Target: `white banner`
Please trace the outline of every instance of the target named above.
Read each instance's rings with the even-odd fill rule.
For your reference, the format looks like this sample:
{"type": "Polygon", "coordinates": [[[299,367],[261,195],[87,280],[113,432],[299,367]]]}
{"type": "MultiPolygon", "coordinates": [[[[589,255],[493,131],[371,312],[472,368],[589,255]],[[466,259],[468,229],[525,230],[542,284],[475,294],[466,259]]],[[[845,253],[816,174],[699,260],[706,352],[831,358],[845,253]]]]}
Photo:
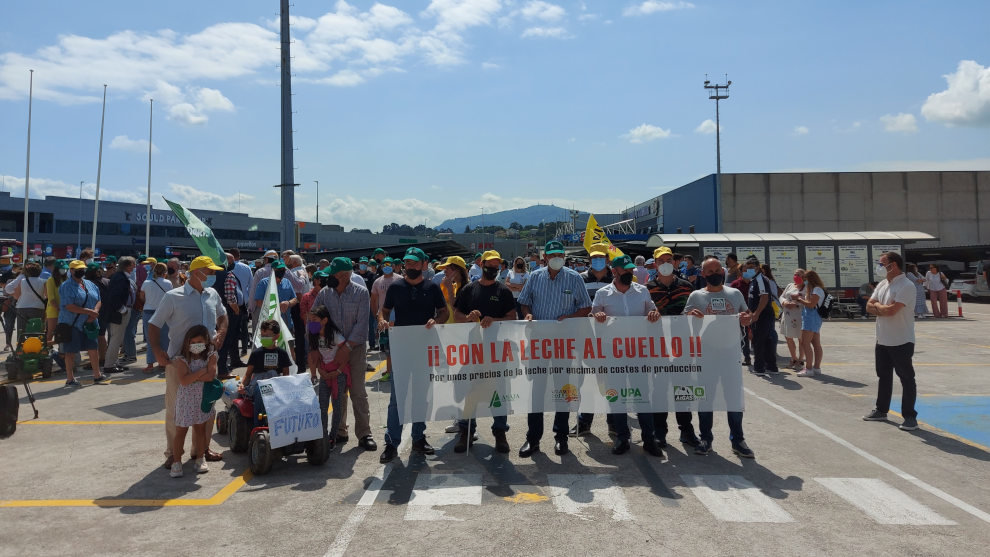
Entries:
{"type": "Polygon", "coordinates": [[[600,324],[587,317],[560,321],[498,321],[486,330],[477,324],[395,327],[390,334],[394,387],[402,423],[536,412],[575,411],[598,413],[680,411],[743,411],[743,401],[739,320],[737,316],[671,316],[650,324],[645,317],[617,317],[600,324]]]}
{"type": "MultiPolygon", "coordinates": [[[[290,347],[289,342],[294,340],[293,333],[284,321],[280,309],[279,294],[278,296],[276,277],[271,273],[265,295],[260,304],[260,311],[257,322],[262,323],[267,320],[276,320],[280,328],[280,334],[276,341],[276,345],[287,353],[290,359],[289,374],[294,376],[298,371],[298,367],[294,360],[294,352],[290,347]]],[[[256,326],[252,341],[252,345],[257,348],[261,348],[261,327],[256,326]]]]}
{"type": "Polygon", "coordinates": [[[309,374],[281,376],[257,381],[263,399],[268,420],[271,448],[280,448],[296,442],[308,441],[322,438],[322,422],[319,402],[313,387],[309,374]]]}

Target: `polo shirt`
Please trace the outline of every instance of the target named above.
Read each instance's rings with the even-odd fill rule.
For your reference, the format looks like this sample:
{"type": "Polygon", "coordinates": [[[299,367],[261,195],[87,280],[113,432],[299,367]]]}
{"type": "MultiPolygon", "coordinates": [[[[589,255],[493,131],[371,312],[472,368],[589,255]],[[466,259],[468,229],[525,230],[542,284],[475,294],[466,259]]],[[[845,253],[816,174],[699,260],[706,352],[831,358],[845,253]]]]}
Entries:
{"type": "Polygon", "coordinates": [[[562,316],[572,314],[581,309],[591,307],[591,300],[584,282],[579,273],[566,267],[562,268],[557,274],[555,278],[550,278],[550,271],[546,266],[531,272],[518,299],[519,304],[529,306],[535,320],[556,320],[562,316]]]}
{"type": "Polygon", "coordinates": [[[437,311],[446,308],[446,301],[439,286],[431,282],[423,280],[416,284],[411,284],[403,278],[390,285],[386,293],[383,309],[390,310],[395,310],[394,326],[424,325],[436,316],[437,311]]]}
{"type": "Polygon", "coordinates": [[[167,354],[170,359],[180,353],[186,332],[195,325],[204,325],[212,338],[216,333],[217,319],[227,316],[219,295],[213,288],[204,288],[200,293],[188,283],[180,287],[167,291],[148,323],[160,328],[167,324],[169,328],[169,344],[167,354]]]}
{"type": "Polygon", "coordinates": [[[877,316],[876,325],[876,343],[883,346],[897,346],[915,342],[914,321],[914,310],[917,292],[915,285],[901,273],[891,281],[884,279],[877,286],[872,294],[871,299],[885,305],[899,302],[905,305],[896,314],[877,316]]]}
{"type": "Polygon", "coordinates": [[[592,306],[592,313],[603,311],[610,316],[644,316],[657,309],[646,286],[632,282],[626,292],[621,292],[613,282],[597,290],[592,306]]]}
{"type": "Polygon", "coordinates": [[[606,267],[604,276],[600,279],[593,274],[593,270],[587,270],[580,273],[588,291],[589,297],[593,299],[597,291],[601,288],[611,283],[614,278],[610,268],[606,267]]]}

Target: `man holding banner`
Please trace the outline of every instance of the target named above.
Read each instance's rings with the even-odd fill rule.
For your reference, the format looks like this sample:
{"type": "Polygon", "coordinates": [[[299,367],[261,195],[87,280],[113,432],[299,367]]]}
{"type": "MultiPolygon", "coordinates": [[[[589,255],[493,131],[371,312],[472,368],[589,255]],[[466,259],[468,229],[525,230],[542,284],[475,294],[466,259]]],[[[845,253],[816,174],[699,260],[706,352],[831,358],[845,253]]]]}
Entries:
{"type": "MultiPolygon", "coordinates": [[[[591,311],[591,300],[582,277],[574,270],[564,267],[564,245],[557,241],[546,242],[545,251],[546,266],[532,272],[518,298],[525,320],[553,320],[560,321],[567,318],[586,317],[591,311]]],[[[544,414],[531,412],[528,416],[528,430],[526,434],[526,441],[519,451],[519,455],[524,458],[529,457],[539,451],[539,443],[544,431],[544,414]]],[[[555,439],[555,454],[564,456],[567,452],[569,412],[556,412],[553,427],[555,439]]]]}

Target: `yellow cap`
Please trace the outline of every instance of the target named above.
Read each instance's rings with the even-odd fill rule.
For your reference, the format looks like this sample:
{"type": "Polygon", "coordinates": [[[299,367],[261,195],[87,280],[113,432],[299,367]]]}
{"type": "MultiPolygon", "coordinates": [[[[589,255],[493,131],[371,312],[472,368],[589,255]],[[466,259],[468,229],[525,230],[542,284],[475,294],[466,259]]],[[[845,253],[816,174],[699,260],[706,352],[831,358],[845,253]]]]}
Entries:
{"type": "Polygon", "coordinates": [[[198,256],[190,263],[189,268],[190,271],[205,268],[211,269],[217,271],[223,270],[223,267],[216,265],[210,257],[206,256],[198,256]]]}
{"type": "Polygon", "coordinates": [[[441,264],[436,267],[439,271],[451,265],[454,265],[466,270],[467,268],[466,264],[463,258],[459,256],[449,256],[445,262],[441,264]]]}
{"type": "Polygon", "coordinates": [[[157,259],[152,257],[149,257],[142,261],[142,264],[156,264],[158,263],[157,259]]]}
{"type": "Polygon", "coordinates": [[[666,254],[673,255],[672,250],[668,247],[664,246],[660,246],[654,250],[653,255],[654,259],[659,259],[659,257],[666,254]]]}
{"type": "Polygon", "coordinates": [[[80,260],[74,260],[69,263],[69,270],[83,269],[87,269],[86,263],[80,260]]]}
{"type": "Polygon", "coordinates": [[[501,261],[501,256],[498,251],[492,250],[487,250],[482,255],[482,262],[494,259],[501,261]]]}
{"type": "Polygon", "coordinates": [[[591,246],[589,250],[589,254],[591,257],[600,256],[608,257],[608,245],[603,243],[596,243],[591,246]]]}

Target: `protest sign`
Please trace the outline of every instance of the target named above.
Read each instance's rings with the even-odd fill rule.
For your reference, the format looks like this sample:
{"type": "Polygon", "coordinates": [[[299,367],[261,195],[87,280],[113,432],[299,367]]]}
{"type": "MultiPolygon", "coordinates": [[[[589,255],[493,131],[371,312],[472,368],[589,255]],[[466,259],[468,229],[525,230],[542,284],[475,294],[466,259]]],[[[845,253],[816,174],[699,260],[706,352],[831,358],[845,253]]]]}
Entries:
{"type": "Polygon", "coordinates": [[[268,420],[271,448],[279,448],[295,443],[323,438],[321,413],[319,403],[308,374],[280,376],[269,379],[259,380],[257,384],[263,399],[268,420]]]}

